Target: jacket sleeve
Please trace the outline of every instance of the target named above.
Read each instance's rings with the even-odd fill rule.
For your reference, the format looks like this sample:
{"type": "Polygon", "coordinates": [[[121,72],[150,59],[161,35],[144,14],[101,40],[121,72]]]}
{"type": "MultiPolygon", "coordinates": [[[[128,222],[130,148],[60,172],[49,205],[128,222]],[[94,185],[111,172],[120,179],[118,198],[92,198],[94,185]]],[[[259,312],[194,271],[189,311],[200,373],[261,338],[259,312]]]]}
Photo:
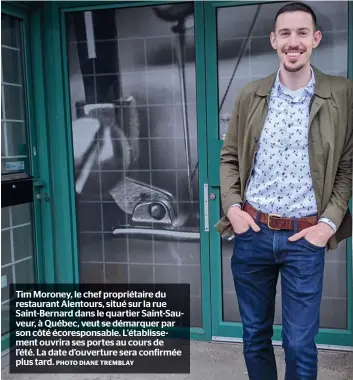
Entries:
{"type": "Polygon", "coordinates": [[[352,196],[352,168],[353,146],[353,84],[352,84],[348,95],[348,125],[344,148],[340,159],[334,183],[332,194],[328,204],[321,217],[330,219],[335,224],[338,229],[347,211],[349,201],[352,196]]]}
{"type": "Polygon", "coordinates": [[[241,95],[239,95],[236,101],[231,117],[228,128],[221,151],[220,160],[220,184],[222,208],[225,216],[227,214],[229,207],[237,203],[242,203],[241,192],[239,166],[238,151],[238,129],[241,95]]]}

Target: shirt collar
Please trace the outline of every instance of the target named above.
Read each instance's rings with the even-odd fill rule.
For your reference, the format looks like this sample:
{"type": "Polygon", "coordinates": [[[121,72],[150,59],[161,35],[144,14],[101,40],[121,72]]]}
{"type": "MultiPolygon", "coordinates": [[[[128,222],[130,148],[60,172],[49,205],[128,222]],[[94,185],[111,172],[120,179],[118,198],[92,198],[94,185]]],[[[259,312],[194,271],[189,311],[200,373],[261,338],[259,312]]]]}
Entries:
{"type": "MultiPolygon", "coordinates": [[[[313,96],[315,91],[315,76],[312,68],[311,67],[311,72],[312,74],[310,82],[304,87],[303,92],[310,95],[311,96],[313,96]]],[[[279,78],[280,70],[279,68],[276,75],[276,77],[273,90],[274,90],[276,95],[285,93],[285,88],[282,83],[281,83],[279,78]]]]}

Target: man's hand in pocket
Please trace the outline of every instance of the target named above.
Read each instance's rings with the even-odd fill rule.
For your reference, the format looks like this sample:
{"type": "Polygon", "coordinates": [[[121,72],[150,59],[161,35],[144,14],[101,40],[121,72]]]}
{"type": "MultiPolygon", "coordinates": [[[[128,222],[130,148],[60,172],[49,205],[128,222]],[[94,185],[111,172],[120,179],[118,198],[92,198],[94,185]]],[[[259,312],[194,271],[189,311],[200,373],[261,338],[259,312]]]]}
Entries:
{"type": "Polygon", "coordinates": [[[240,234],[245,232],[250,228],[252,228],[255,232],[259,232],[260,231],[260,227],[256,224],[254,220],[247,212],[243,211],[240,207],[236,206],[235,206],[233,207],[232,207],[228,210],[227,217],[231,223],[234,231],[236,234],[240,234]]]}

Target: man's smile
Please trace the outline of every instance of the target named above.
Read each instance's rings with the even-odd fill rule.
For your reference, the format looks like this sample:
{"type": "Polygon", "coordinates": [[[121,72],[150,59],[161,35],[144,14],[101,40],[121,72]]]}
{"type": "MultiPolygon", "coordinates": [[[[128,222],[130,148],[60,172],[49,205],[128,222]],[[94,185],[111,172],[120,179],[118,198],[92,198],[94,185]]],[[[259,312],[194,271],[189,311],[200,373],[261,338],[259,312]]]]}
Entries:
{"type": "Polygon", "coordinates": [[[293,62],[298,60],[299,58],[304,52],[300,51],[286,51],[288,52],[284,52],[284,53],[289,61],[293,62]]]}

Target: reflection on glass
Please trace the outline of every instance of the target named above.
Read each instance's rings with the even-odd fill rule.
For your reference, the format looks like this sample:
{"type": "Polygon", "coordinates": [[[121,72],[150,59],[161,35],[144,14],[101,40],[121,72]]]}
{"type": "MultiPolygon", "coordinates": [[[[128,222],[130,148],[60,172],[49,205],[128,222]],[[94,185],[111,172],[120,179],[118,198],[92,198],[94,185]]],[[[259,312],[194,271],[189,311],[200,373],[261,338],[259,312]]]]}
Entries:
{"type": "Polygon", "coordinates": [[[23,58],[23,50],[21,42],[21,21],[13,17],[2,14],[2,26],[1,47],[2,59],[1,63],[2,67],[1,99],[1,137],[2,141],[1,152],[1,174],[16,172],[28,172],[27,141],[27,127],[25,109],[24,75],[23,58]]]}
{"type": "Polygon", "coordinates": [[[185,282],[191,284],[192,308],[192,325],[201,327],[201,288],[197,141],[194,36],[194,4],[184,3],[165,6],[112,9],[89,12],[92,18],[83,12],[74,12],[67,16],[68,54],[75,169],[80,271],[81,282],[126,282],[130,283],[185,282]],[[86,38],[89,30],[93,31],[94,38],[86,38]]]}
{"type": "MultiPolygon", "coordinates": [[[[27,124],[24,103],[25,105],[23,52],[22,45],[22,22],[14,17],[2,14],[1,37],[2,64],[1,129],[1,162],[1,174],[28,171],[27,148],[27,124]]],[[[31,283],[35,281],[35,259],[34,255],[35,249],[33,222],[33,213],[32,204],[22,204],[1,209],[1,321],[1,335],[9,334],[9,284],[18,282],[31,283]]]]}
{"type": "MultiPolygon", "coordinates": [[[[240,90],[248,83],[254,80],[262,78],[278,70],[278,58],[275,51],[271,48],[269,37],[274,16],[278,10],[284,3],[279,4],[273,3],[222,8],[218,9],[217,20],[219,115],[219,138],[223,139],[228,127],[229,118],[234,106],[235,100],[240,90]]],[[[348,32],[348,2],[313,2],[309,4],[317,15],[319,26],[323,33],[323,39],[318,49],[314,51],[312,62],[317,68],[329,74],[347,76],[348,32]]],[[[347,276],[346,243],[344,240],[337,249],[326,256],[326,266],[320,326],[324,328],[347,328],[347,276]]],[[[230,267],[230,260],[233,248],[233,241],[222,240],[222,247],[223,321],[241,322],[230,267]]],[[[277,290],[275,324],[281,324],[281,288],[279,280],[277,290]]]]}
{"type": "Polygon", "coordinates": [[[10,293],[9,284],[18,282],[25,283],[31,283],[35,281],[34,271],[35,263],[33,233],[33,215],[32,204],[24,204],[2,208],[1,234],[1,328],[2,335],[9,333],[9,300],[10,293]]]}

